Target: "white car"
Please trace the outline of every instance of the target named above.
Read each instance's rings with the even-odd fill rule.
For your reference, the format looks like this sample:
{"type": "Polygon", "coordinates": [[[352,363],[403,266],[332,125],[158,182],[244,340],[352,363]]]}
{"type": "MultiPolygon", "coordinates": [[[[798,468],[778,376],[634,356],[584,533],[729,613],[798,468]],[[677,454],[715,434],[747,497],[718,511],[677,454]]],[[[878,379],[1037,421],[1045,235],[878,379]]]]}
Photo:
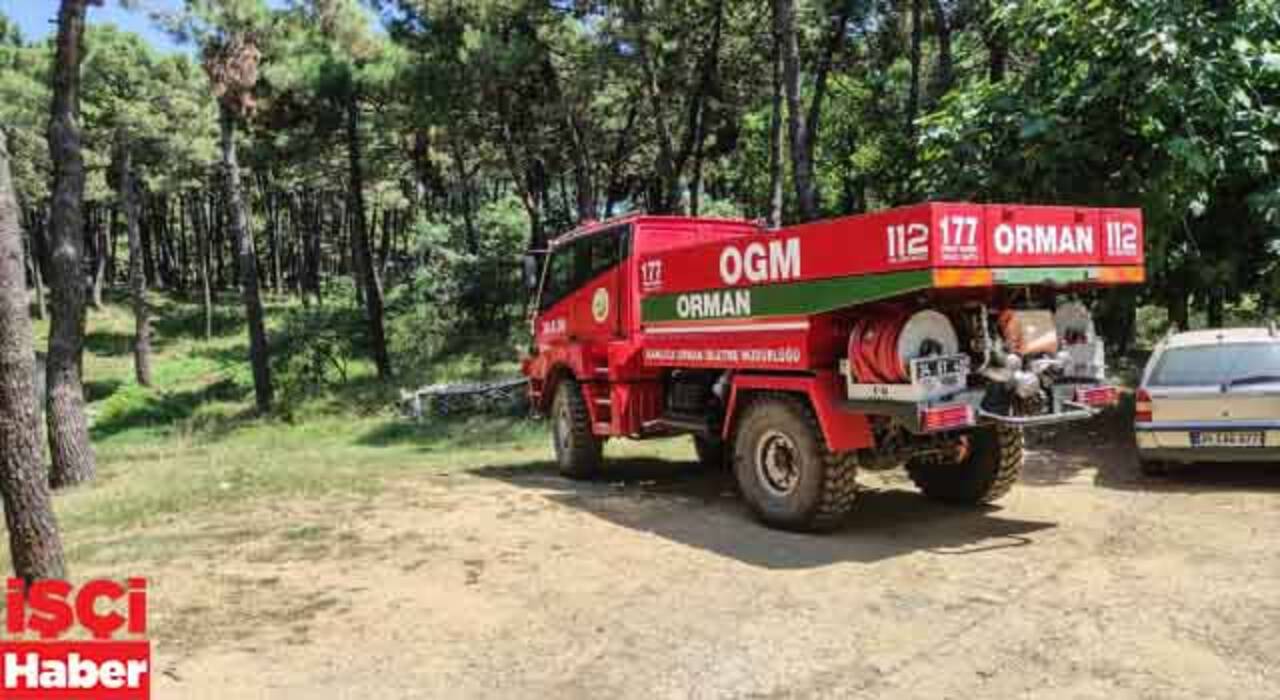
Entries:
{"type": "Polygon", "coordinates": [[[1184,332],[1168,337],[1156,347],[1146,367],[1136,398],[1135,428],[1139,458],[1144,474],[1163,474],[1170,463],[1250,461],[1280,463],[1280,334],[1274,325],[1270,328],[1241,328],[1184,332]]]}

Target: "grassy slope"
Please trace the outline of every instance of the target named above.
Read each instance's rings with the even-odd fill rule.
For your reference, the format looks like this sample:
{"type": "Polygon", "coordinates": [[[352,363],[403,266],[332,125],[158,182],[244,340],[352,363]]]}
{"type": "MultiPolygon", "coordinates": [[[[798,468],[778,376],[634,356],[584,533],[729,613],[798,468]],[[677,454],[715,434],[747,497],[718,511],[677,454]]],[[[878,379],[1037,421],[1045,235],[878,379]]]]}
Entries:
{"type": "MultiPolygon", "coordinates": [[[[126,307],[114,303],[90,313],[85,360],[86,382],[100,472],[95,483],[57,496],[57,510],[72,564],[127,560],[127,551],[103,551],[102,538],[121,544],[120,532],[146,530],[213,512],[249,511],[268,500],[348,494],[375,494],[414,474],[481,460],[490,464],[527,462],[546,457],[543,425],[518,419],[476,418],[433,424],[410,424],[395,414],[391,399],[396,389],[369,380],[367,368],[357,365],[352,385],[336,395],[314,400],[294,412],[292,420],[254,416],[243,332],[235,307],[220,308],[213,341],[203,341],[203,317],[198,306],[161,298],[157,303],[155,387],[147,390],[133,382],[130,345],[133,320],[126,307]]],[[[42,339],[48,327],[38,323],[37,333],[42,339]]],[[[468,362],[462,359],[460,372],[467,372],[468,362]]]]}

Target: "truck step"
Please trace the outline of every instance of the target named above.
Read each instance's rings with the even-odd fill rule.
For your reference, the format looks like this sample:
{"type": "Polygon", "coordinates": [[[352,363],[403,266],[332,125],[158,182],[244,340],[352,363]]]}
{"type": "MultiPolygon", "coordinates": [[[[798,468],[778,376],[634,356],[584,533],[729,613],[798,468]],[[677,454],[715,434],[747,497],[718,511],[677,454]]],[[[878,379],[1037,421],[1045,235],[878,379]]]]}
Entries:
{"type": "Polygon", "coordinates": [[[686,432],[707,435],[713,433],[713,428],[707,419],[698,416],[674,414],[665,414],[656,419],[646,422],[644,426],[646,430],[656,428],[681,432],[686,432]]]}

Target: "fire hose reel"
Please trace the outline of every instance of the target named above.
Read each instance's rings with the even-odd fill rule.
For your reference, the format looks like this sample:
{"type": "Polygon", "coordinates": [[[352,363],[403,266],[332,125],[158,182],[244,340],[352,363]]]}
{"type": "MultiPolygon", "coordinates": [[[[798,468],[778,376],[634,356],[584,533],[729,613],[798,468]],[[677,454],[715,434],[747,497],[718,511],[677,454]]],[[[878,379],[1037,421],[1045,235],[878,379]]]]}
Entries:
{"type": "Polygon", "coordinates": [[[901,309],[889,309],[868,314],[855,323],[849,339],[848,354],[851,374],[861,383],[901,383],[909,380],[911,361],[923,357],[957,355],[960,346],[957,332],[948,317],[938,311],[926,310],[913,312],[901,309]]]}

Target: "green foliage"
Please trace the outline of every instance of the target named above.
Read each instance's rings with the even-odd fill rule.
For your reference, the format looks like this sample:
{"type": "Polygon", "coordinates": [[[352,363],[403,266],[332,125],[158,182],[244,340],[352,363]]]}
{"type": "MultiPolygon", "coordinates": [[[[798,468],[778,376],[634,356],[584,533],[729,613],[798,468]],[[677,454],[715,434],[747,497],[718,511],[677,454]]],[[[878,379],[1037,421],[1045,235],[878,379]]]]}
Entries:
{"type": "Polygon", "coordinates": [[[287,415],[309,400],[333,392],[347,384],[352,379],[352,358],[366,356],[367,334],[354,302],[354,288],[349,285],[332,285],[326,291],[327,302],[325,306],[291,307],[281,314],[278,329],[273,335],[272,372],[279,390],[279,408],[287,415]]]}
{"type": "Polygon", "coordinates": [[[411,278],[394,288],[388,298],[388,311],[392,318],[389,340],[393,356],[412,373],[429,374],[439,356],[483,346],[492,361],[508,360],[516,354],[512,339],[522,335],[520,313],[524,309],[525,293],[521,285],[519,260],[524,248],[527,226],[521,206],[514,198],[504,198],[478,210],[472,233],[465,222],[452,218],[437,222],[419,221],[415,229],[414,257],[421,265],[411,278]]]}
{"type": "Polygon", "coordinates": [[[938,111],[924,119],[920,178],[927,191],[940,196],[988,199],[1024,199],[1083,204],[1142,204],[1146,218],[1149,266],[1156,300],[1173,302],[1193,295],[1220,318],[1224,305],[1264,285],[1272,273],[1280,227],[1275,211],[1280,130],[1280,73],[1276,68],[1280,19],[1272,2],[1213,4],[1176,0],[1080,4],[1066,0],[1053,0],[1012,6],[999,20],[1018,47],[1035,60],[1000,83],[979,79],[953,92],[938,111]]]}

